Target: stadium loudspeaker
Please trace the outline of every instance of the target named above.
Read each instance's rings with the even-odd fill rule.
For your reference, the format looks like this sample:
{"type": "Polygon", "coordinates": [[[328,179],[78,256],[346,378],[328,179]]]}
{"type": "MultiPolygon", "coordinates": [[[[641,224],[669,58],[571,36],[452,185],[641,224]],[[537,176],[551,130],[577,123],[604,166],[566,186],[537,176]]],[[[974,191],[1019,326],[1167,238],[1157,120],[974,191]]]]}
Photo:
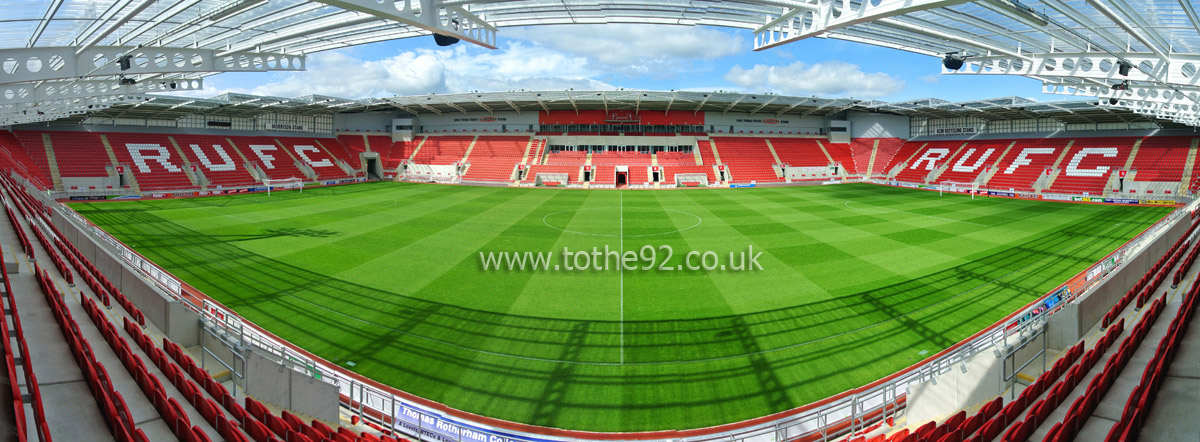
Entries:
{"type": "Polygon", "coordinates": [[[447,36],[435,33],[433,36],[437,45],[440,46],[450,46],[455,44],[461,41],[455,37],[447,36]]]}
{"type": "Polygon", "coordinates": [[[1119,101],[1117,98],[1110,98],[1109,100],[1109,104],[1112,105],[1117,105],[1119,101]]]}
{"type": "Polygon", "coordinates": [[[958,70],[962,68],[964,64],[965,58],[947,54],[943,60],[943,66],[950,70],[958,70]]]}
{"type": "Polygon", "coordinates": [[[1121,61],[1118,64],[1118,71],[1120,75],[1124,76],[1128,76],[1131,70],[1132,66],[1129,62],[1121,61]]]}
{"type": "Polygon", "coordinates": [[[121,71],[129,70],[131,67],[131,61],[132,55],[125,55],[118,58],[118,64],[121,71]]]}

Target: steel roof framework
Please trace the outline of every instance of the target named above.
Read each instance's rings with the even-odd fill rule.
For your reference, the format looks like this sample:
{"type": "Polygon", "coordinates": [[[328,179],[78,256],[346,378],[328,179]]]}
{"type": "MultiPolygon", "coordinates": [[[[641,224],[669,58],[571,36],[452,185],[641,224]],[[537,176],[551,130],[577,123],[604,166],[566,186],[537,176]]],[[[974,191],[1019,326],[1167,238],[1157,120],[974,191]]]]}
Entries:
{"type": "MultiPolygon", "coordinates": [[[[637,2],[601,2],[597,0],[406,0],[380,3],[373,0],[23,0],[2,2],[6,17],[0,21],[0,48],[74,48],[79,53],[101,47],[211,51],[213,57],[255,53],[294,56],[372,42],[440,33],[492,48],[499,30],[505,27],[589,23],[649,23],[691,26],[719,26],[746,29],[754,33],[756,49],[764,49],[811,37],[834,38],[899,49],[932,56],[955,53],[967,56],[968,69],[943,73],[960,75],[1021,74],[1054,85],[1106,86],[1129,79],[1133,86],[1170,88],[1189,101],[1200,88],[1200,22],[1191,0],[978,0],[656,0],[637,2]],[[1116,73],[1122,61],[1134,67],[1128,77],[1116,73]]],[[[196,79],[219,71],[169,71],[141,74],[140,79],[196,79]]],[[[1080,97],[1079,87],[1063,93],[1080,97]]]]}

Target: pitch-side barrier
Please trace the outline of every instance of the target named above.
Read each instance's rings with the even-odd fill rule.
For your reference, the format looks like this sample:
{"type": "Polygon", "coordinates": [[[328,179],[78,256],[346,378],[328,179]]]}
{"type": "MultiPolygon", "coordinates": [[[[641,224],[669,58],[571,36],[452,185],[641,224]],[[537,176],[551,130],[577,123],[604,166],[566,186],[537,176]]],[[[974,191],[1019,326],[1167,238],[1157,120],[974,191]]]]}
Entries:
{"type": "Polygon", "coordinates": [[[960,367],[974,354],[991,350],[1040,323],[1108,277],[1110,273],[1181,220],[1188,220],[1200,201],[1196,199],[1174,211],[1083,272],[1010,315],[957,344],[903,370],[869,384],[807,405],[759,418],[702,429],[627,433],[605,433],[554,429],[498,420],[457,410],[357,375],[295,346],[248,321],[167,272],[61,203],[28,185],[24,177],[15,177],[88,239],[118,256],[128,268],[136,271],[165,294],[184,303],[203,319],[204,327],[262,350],[285,362],[291,368],[338,387],[342,406],[369,423],[424,440],[446,442],[628,441],[699,442],[717,441],[742,442],[827,441],[868,428],[893,416],[905,407],[908,388],[960,367]]]}

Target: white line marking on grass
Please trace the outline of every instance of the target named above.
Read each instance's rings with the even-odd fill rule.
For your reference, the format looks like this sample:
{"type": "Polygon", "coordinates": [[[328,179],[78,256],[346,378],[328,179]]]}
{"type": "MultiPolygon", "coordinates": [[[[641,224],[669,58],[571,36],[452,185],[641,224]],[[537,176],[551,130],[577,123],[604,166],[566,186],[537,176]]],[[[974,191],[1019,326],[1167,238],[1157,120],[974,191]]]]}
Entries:
{"type": "MultiPolygon", "coordinates": [[[[619,259],[617,265],[619,270],[620,290],[620,319],[619,323],[620,331],[620,363],[624,365],[624,308],[623,261],[619,259]]],[[[619,194],[619,205],[620,209],[619,213],[620,237],[620,253],[619,257],[623,257],[624,253],[623,244],[624,237],[623,228],[623,192],[619,194]]]]}

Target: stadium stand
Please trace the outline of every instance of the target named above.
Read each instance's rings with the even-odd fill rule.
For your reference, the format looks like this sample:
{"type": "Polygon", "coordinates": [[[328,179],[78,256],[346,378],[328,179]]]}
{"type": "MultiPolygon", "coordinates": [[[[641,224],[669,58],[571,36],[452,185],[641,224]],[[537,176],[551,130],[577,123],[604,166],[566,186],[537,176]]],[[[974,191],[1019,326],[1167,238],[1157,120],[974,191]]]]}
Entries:
{"type": "Polygon", "coordinates": [[[658,165],[666,166],[667,165],[696,165],[695,160],[695,155],[691,152],[658,152],[656,155],[658,165]]]}
{"type": "Polygon", "coordinates": [[[1014,399],[1006,402],[1003,396],[992,399],[971,415],[965,409],[940,421],[913,423],[889,434],[874,427],[875,436],[860,435],[848,437],[847,442],[905,442],[926,441],[949,442],[1009,442],[1032,441],[1059,442],[1076,440],[1133,441],[1154,400],[1152,391],[1158,386],[1195,310],[1200,284],[1193,283],[1182,301],[1168,301],[1170,291],[1165,283],[1172,273],[1175,285],[1190,269],[1200,251],[1200,241],[1194,245],[1187,240],[1200,225],[1200,221],[1192,221],[1190,226],[1107,314],[1100,325],[1102,331],[1094,342],[1081,341],[1066,349],[1050,367],[1027,386],[1014,384],[1014,399]],[[1176,318],[1168,327],[1156,321],[1169,303],[1179,306],[1176,318]],[[1130,398],[1120,407],[1106,407],[1101,401],[1107,401],[1107,393],[1114,387],[1122,390],[1117,398],[1130,398]],[[1121,410],[1118,419],[1089,419],[1089,415],[1105,410],[1121,410]],[[1130,360],[1149,361],[1142,372],[1128,372],[1123,369],[1130,360]],[[1157,349],[1140,346],[1147,336],[1162,336],[1157,349]],[[1103,360],[1103,366],[1095,368],[1103,360]]]}
{"type": "Polygon", "coordinates": [[[1144,137],[1132,165],[1132,170],[1137,171],[1133,180],[1142,181],[1179,182],[1182,177],[1191,144],[1191,139],[1187,137],[1144,137]]]}
{"type": "MultiPolygon", "coordinates": [[[[348,174],[337,164],[337,158],[327,150],[326,142],[310,138],[282,137],[277,139],[288,149],[288,154],[294,156],[295,160],[311,168],[317,176],[317,179],[330,180],[350,178],[348,174]]],[[[337,140],[329,140],[329,144],[336,144],[337,140]]]]}
{"type": "Polygon", "coordinates": [[[998,165],[986,187],[996,189],[1003,189],[1015,191],[1032,191],[1039,177],[1052,167],[1069,141],[1065,139],[1028,139],[1018,141],[998,165]]]}
{"type": "Polygon", "coordinates": [[[771,144],[782,163],[794,167],[823,167],[829,165],[829,160],[825,155],[816,139],[796,138],[769,138],[771,144]]]}
{"type": "Polygon", "coordinates": [[[908,163],[902,171],[894,177],[900,181],[915,182],[925,182],[927,177],[933,172],[955,160],[959,149],[964,143],[960,141],[931,141],[926,143],[908,163]]]}
{"type": "Polygon", "coordinates": [[[360,136],[349,136],[343,135],[335,138],[322,140],[322,143],[326,143],[326,147],[334,157],[347,163],[353,170],[361,170],[363,166],[361,159],[361,153],[365,151],[365,140],[360,136]]]}
{"type": "Polygon", "coordinates": [[[580,151],[559,151],[557,152],[551,152],[548,156],[544,164],[549,165],[572,166],[579,166],[583,165],[587,157],[587,153],[580,151]]]}
{"type": "Polygon", "coordinates": [[[236,149],[223,137],[211,135],[186,135],[182,134],[174,136],[184,154],[192,164],[198,164],[212,187],[230,187],[252,185],[257,182],[247,169],[236,149]]]}
{"type": "Polygon", "coordinates": [[[924,142],[905,141],[898,146],[895,153],[882,169],[881,174],[890,175],[894,168],[906,163],[911,157],[915,161],[915,154],[924,147],[928,143],[924,142]]]}
{"type": "Polygon", "coordinates": [[[511,181],[515,167],[521,160],[530,141],[529,137],[480,136],[466,161],[470,166],[464,176],[464,180],[483,181],[511,181]]]}
{"type": "Polygon", "coordinates": [[[592,153],[592,163],[595,165],[624,165],[633,166],[637,165],[644,166],[651,164],[651,158],[649,154],[634,152],[605,152],[601,153],[592,153]]]}
{"type": "Polygon", "coordinates": [[[189,189],[195,187],[184,170],[185,164],[166,135],[145,133],[107,133],[102,135],[106,137],[119,164],[125,167],[136,179],[140,189],[149,191],[189,189]]]}
{"type": "Polygon", "coordinates": [[[237,137],[232,139],[245,158],[253,164],[270,179],[306,178],[305,174],[297,167],[292,153],[280,145],[275,138],[267,137],[237,137]]]}
{"type": "MultiPolygon", "coordinates": [[[[107,177],[108,173],[105,167],[110,162],[98,134],[88,132],[46,132],[44,133],[36,133],[35,139],[47,134],[50,138],[60,177],[107,177]]],[[[42,157],[46,156],[43,150],[42,157]]]]}
{"type": "Polygon", "coordinates": [[[858,140],[863,140],[871,146],[874,146],[874,141],[878,141],[878,147],[875,148],[875,157],[871,172],[873,174],[886,174],[888,170],[887,166],[897,154],[900,148],[904,145],[904,141],[896,138],[879,138],[877,139],[855,139],[858,140]]]}
{"type": "Polygon", "coordinates": [[[847,174],[857,174],[860,168],[864,168],[868,165],[864,163],[860,166],[856,161],[851,151],[850,144],[844,143],[837,144],[833,143],[827,143],[824,146],[835,164],[840,164],[847,174]]]}
{"type": "MultiPolygon", "coordinates": [[[[46,165],[44,148],[40,151],[30,151],[25,143],[34,141],[27,131],[21,131],[14,133],[0,130],[0,147],[4,152],[4,159],[18,171],[41,188],[52,188],[52,179],[46,165]],[[34,154],[40,153],[43,160],[40,164],[35,160],[34,154]]],[[[41,146],[40,138],[36,146],[41,146]]]]}
{"type": "MultiPolygon", "coordinates": [[[[39,260],[30,274],[8,273],[0,260],[0,271],[4,278],[6,318],[11,318],[16,347],[5,345],[8,380],[12,388],[17,440],[30,440],[23,425],[26,405],[32,407],[38,440],[50,442],[53,437],[63,440],[167,441],[194,442],[214,441],[247,442],[394,442],[403,441],[388,434],[359,433],[343,427],[331,427],[319,421],[306,422],[286,411],[275,413],[249,396],[239,403],[226,387],[203,370],[182,347],[166,339],[151,339],[160,332],[148,326],[141,311],[49,222],[48,210],[11,179],[0,177],[13,235],[23,239],[26,228],[34,231],[40,242],[35,245],[24,239],[19,241],[29,257],[45,256],[54,266],[43,269],[39,260]],[[37,321],[31,324],[38,334],[38,346],[26,346],[17,305],[23,310],[47,309],[54,321],[37,321]],[[96,405],[66,407],[46,413],[42,404],[43,390],[57,401],[90,393],[96,405]],[[40,370],[54,377],[53,385],[40,390],[31,361],[40,359],[51,363],[73,359],[75,368],[59,364],[40,370]],[[15,285],[9,278],[35,279],[45,301],[37,304],[27,291],[17,290],[32,284],[15,285]],[[63,292],[58,279],[67,283],[81,279],[87,284],[63,292]],[[11,206],[19,207],[21,218],[12,215],[11,206]],[[22,365],[23,377],[17,375],[16,365],[22,365]],[[69,268],[61,258],[59,252],[72,264],[69,268]],[[32,403],[24,404],[22,397],[31,397],[32,403]],[[75,320],[82,314],[91,322],[75,320]],[[46,332],[46,327],[57,328],[57,332],[46,332]],[[112,309],[114,299],[121,310],[112,309]],[[44,234],[41,226],[49,226],[44,234]]],[[[10,326],[0,328],[0,335],[8,339],[10,326]]],[[[1,229],[0,242],[9,242],[1,229]]]]}
{"type": "Polygon", "coordinates": [[[417,151],[413,161],[418,164],[450,165],[458,163],[463,159],[474,138],[470,136],[433,136],[427,138],[423,145],[417,151]]]}
{"type": "Polygon", "coordinates": [[[740,182],[749,182],[753,181],[766,183],[783,181],[776,173],[772,167],[774,160],[768,149],[764,138],[726,137],[713,137],[712,141],[717,149],[722,163],[728,166],[731,177],[740,182]]]}
{"type": "Polygon", "coordinates": [[[1077,193],[1098,195],[1104,192],[1113,173],[1123,167],[1135,141],[1133,138],[1081,138],[1075,140],[1074,145],[1066,153],[1058,167],[1060,173],[1049,188],[1050,190],[1065,193],[1077,193]]]}
{"type": "Polygon", "coordinates": [[[1003,155],[1010,142],[1006,140],[968,142],[962,152],[935,181],[936,183],[951,182],[965,183],[974,182],[979,175],[988,172],[992,164],[1003,155]]]}

